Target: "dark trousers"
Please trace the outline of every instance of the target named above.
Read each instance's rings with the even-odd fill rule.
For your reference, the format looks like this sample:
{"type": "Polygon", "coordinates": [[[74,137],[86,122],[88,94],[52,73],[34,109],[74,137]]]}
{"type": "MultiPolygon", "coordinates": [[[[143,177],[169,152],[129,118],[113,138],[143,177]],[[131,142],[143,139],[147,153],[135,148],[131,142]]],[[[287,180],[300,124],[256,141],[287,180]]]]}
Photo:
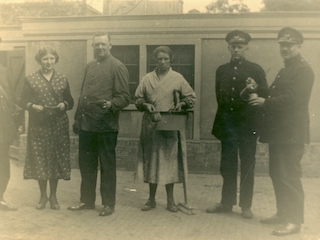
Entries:
{"type": "Polygon", "coordinates": [[[8,143],[1,143],[0,146],[0,201],[3,197],[4,193],[6,190],[10,177],[10,170],[9,151],[10,144],[8,143]]]}
{"type": "Polygon", "coordinates": [[[79,134],[79,165],[82,179],[81,184],[81,202],[94,205],[96,197],[96,187],[98,168],[98,164],[99,162],[101,176],[100,189],[102,200],[102,205],[115,206],[116,184],[116,154],[115,150],[117,142],[117,132],[89,132],[81,130],[79,134]]]}
{"type": "Polygon", "coordinates": [[[277,210],[277,216],[290,223],[301,224],[304,220],[304,193],[301,181],[302,172],[300,163],[304,152],[304,144],[269,144],[269,173],[272,180],[275,193],[277,210]]]}
{"type": "Polygon", "coordinates": [[[221,159],[220,172],[223,178],[222,195],[221,203],[230,206],[237,204],[237,184],[238,162],[238,152],[240,159],[240,194],[239,207],[251,207],[253,194],[254,180],[255,155],[256,151],[256,137],[251,136],[238,141],[222,141],[221,159]]]}

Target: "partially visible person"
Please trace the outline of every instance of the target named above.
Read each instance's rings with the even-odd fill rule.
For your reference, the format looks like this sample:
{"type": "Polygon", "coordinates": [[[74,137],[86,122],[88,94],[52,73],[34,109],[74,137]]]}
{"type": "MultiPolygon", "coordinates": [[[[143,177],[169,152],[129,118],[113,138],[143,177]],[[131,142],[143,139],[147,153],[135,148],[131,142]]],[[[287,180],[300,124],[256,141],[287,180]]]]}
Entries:
{"type": "Polygon", "coordinates": [[[129,74],[127,68],[117,59],[112,56],[110,52],[112,45],[110,37],[107,32],[98,32],[93,37],[93,48],[96,59],[87,64],[85,70],[85,74],[75,117],[74,132],[79,134],[79,164],[81,175],[81,182],[80,203],[76,205],[68,207],[69,210],[75,211],[95,208],[96,192],[96,185],[99,163],[101,174],[100,189],[103,207],[98,216],[109,216],[115,211],[116,197],[116,147],[119,128],[119,117],[120,111],[128,105],[130,97],[129,88],[129,74]]]}
{"type": "MultiPolygon", "coordinates": [[[[6,190],[10,177],[10,169],[9,152],[9,148],[13,141],[16,135],[16,129],[13,120],[12,116],[13,110],[13,102],[12,91],[10,87],[10,82],[8,78],[8,74],[7,70],[4,66],[0,64],[0,210],[14,211],[18,209],[17,207],[8,203],[4,199],[4,194],[6,190]]],[[[1,37],[0,40],[1,43],[1,37]]]]}
{"type": "Polygon", "coordinates": [[[195,93],[188,83],[182,75],[172,70],[171,65],[173,61],[173,54],[170,48],[166,46],[160,46],[153,51],[153,58],[157,63],[155,70],[149,73],[144,77],[136,90],[135,96],[136,100],[135,104],[138,109],[145,112],[143,117],[139,148],[139,158],[138,169],[138,174],[143,173],[143,178],[144,182],[149,183],[149,198],[142,208],[141,211],[148,211],[156,207],[155,197],[158,185],[165,185],[167,196],[167,210],[177,213],[178,209],[174,201],[174,195],[173,191],[175,183],[181,183],[182,179],[181,164],[186,161],[187,151],[184,131],[171,131],[157,130],[156,125],[157,117],[154,117],[161,112],[166,112],[172,110],[179,111],[191,108],[195,105],[196,98],[195,93]],[[174,91],[179,92],[179,99],[175,104],[174,91]]]}
{"type": "Polygon", "coordinates": [[[41,66],[39,70],[29,75],[26,79],[21,99],[21,106],[29,112],[29,122],[27,140],[27,152],[24,170],[24,179],[34,179],[38,181],[40,192],[40,199],[35,208],[39,210],[44,209],[49,199],[51,209],[56,210],[60,209],[56,194],[59,179],[70,180],[70,153],[69,120],[66,111],[73,108],[74,101],[71,95],[68,81],[65,76],[55,71],[54,66],[59,62],[59,57],[57,52],[53,46],[44,46],[39,49],[35,57],[36,62],[41,66]],[[50,194],[48,199],[47,190],[48,180],[50,188],[50,194]]]}
{"type": "Polygon", "coordinates": [[[248,50],[248,44],[252,37],[247,33],[239,30],[235,30],[226,34],[226,40],[231,57],[230,62],[219,67],[216,72],[216,81],[215,88],[218,107],[213,126],[212,133],[215,137],[221,141],[221,157],[220,172],[223,178],[221,202],[212,207],[207,209],[207,213],[227,213],[232,211],[233,205],[237,205],[238,155],[240,159],[240,186],[239,205],[242,211],[242,217],[246,219],[250,219],[254,216],[251,210],[253,196],[255,160],[257,137],[257,112],[249,107],[248,102],[252,94],[257,94],[260,96],[265,96],[268,88],[264,70],[257,64],[246,60],[245,55],[248,50]]]}
{"type": "Polygon", "coordinates": [[[280,48],[280,54],[284,61],[284,66],[277,75],[269,90],[269,96],[265,98],[260,97],[250,100],[249,104],[253,106],[260,106],[261,110],[264,115],[264,131],[261,133],[260,142],[269,143],[269,173],[272,180],[275,194],[277,211],[275,215],[261,220],[262,223],[269,224],[278,224],[273,232],[274,235],[283,236],[298,233],[304,220],[304,193],[301,178],[302,172],[300,163],[304,152],[304,145],[309,143],[309,113],[308,106],[315,75],[310,66],[302,57],[300,53],[303,40],[303,36],[298,30],[288,27],[284,27],[278,34],[278,40],[280,48]]]}

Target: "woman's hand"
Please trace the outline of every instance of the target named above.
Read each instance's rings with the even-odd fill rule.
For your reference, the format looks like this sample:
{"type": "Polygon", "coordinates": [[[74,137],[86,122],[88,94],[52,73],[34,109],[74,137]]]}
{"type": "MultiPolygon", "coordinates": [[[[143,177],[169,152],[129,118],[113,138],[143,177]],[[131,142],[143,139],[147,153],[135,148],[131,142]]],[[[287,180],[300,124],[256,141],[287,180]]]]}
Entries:
{"type": "Polygon", "coordinates": [[[180,112],[182,108],[186,106],[186,104],[183,100],[182,102],[177,103],[175,107],[175,111],[176,111],[180,112]]]}
{"type": "Polygon", "coordinates": [[[151,113],[157,110],[155,108],[152,104],[148,103],[143,103],[143,105],[148,112],[151,113]]]}
{"type": "Polygon", "coordinates": [[[42,112],[44,109],[44,107],[40,105],[34,104],[32,104],[32,109],[37,112],[42,112]]]}
{"type": "Polygon", "coordinates": [[[66,107],[65,103],[62,102],[58,104],[57,107],[62,111],[63,111],[67,108],[66,107]]]}

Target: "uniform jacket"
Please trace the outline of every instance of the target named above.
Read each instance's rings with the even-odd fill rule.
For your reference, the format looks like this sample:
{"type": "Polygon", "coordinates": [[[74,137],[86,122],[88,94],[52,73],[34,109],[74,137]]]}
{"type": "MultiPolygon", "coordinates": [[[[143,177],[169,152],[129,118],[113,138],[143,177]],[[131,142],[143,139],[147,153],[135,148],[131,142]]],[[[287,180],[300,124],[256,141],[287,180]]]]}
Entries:
{"type": "Polygon", "coordinates": [[[314,74],[308,63],[299,55],[285,62],[285,67],[281,69],[272,85],[270,86],[268,98],[265,101],[262,107],[264,116],[263,120],[264,126],[264,130],[261,134],[260,141],[270,143],[290,143],[297,144],[309,143],[309,115],[308,106],[312,87],[314,80],[314,74]]]}
{"type": "Polygon", "coordinates": [[[75,118],[75,125],[76,127],[85,131],[100,132],[117,132],[119,128],[118,123],[119,115],[119,111],[129,104],[130,96],[128,83],[129,75],[125,66],[118,60],[110,55],[107,58],[100,62],[95,60],[87,64],[85,70],[85,74],[75,118]],[[99,100],[106,100],[111,102],[111,108],[107,109],[103,109],[101,104],[99,104],[99,100]]]}
{"type": "Polygon", "coordinates": [[[220,140],[227,140],[238,139],[244,136],[256,136],[256,122],[255,122],[257,111],[249,107],[247,101],[240,98],[240,93],[246,86],[246,78],[251,77],[258,85],[258,96],[266,97],[268,89],[267,83],[264,70],[259,65],[243,59],[240,63],[236,63],[232,61],[219,67],[216,72],[216,96],[218,104],[218,108],[213,125],[212,134],[220,140]]]}
{"type": "Polygon", "coordinates": [[[16,130],[12,117],[13,110],[12,95],[10,84],[8,77],[7,69],[4,66],[0,65],[0,86],[1,84],[0,93],[0,144],[9,142],[11,143],[15,137],[16,130]]]}

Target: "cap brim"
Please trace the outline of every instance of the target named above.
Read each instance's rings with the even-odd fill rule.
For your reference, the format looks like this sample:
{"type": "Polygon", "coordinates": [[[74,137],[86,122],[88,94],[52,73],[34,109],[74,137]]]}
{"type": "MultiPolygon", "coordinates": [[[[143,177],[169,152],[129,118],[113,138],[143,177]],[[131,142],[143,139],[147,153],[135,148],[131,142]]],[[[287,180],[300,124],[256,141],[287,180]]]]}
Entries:
{"type": "Polygon", "coordinates": [[[244,44],[248,44],[248,42],[246,41],[232,40],[231,40],[227,43],[232,44],[239,43],[244,44]]]}
{"type": "Polygon", "coordinates": [[[297,44],[301,44],[299,42],[287,39],[281,39],[281,37],[278,41],[278,43],[288,43],[297,44]]]}

